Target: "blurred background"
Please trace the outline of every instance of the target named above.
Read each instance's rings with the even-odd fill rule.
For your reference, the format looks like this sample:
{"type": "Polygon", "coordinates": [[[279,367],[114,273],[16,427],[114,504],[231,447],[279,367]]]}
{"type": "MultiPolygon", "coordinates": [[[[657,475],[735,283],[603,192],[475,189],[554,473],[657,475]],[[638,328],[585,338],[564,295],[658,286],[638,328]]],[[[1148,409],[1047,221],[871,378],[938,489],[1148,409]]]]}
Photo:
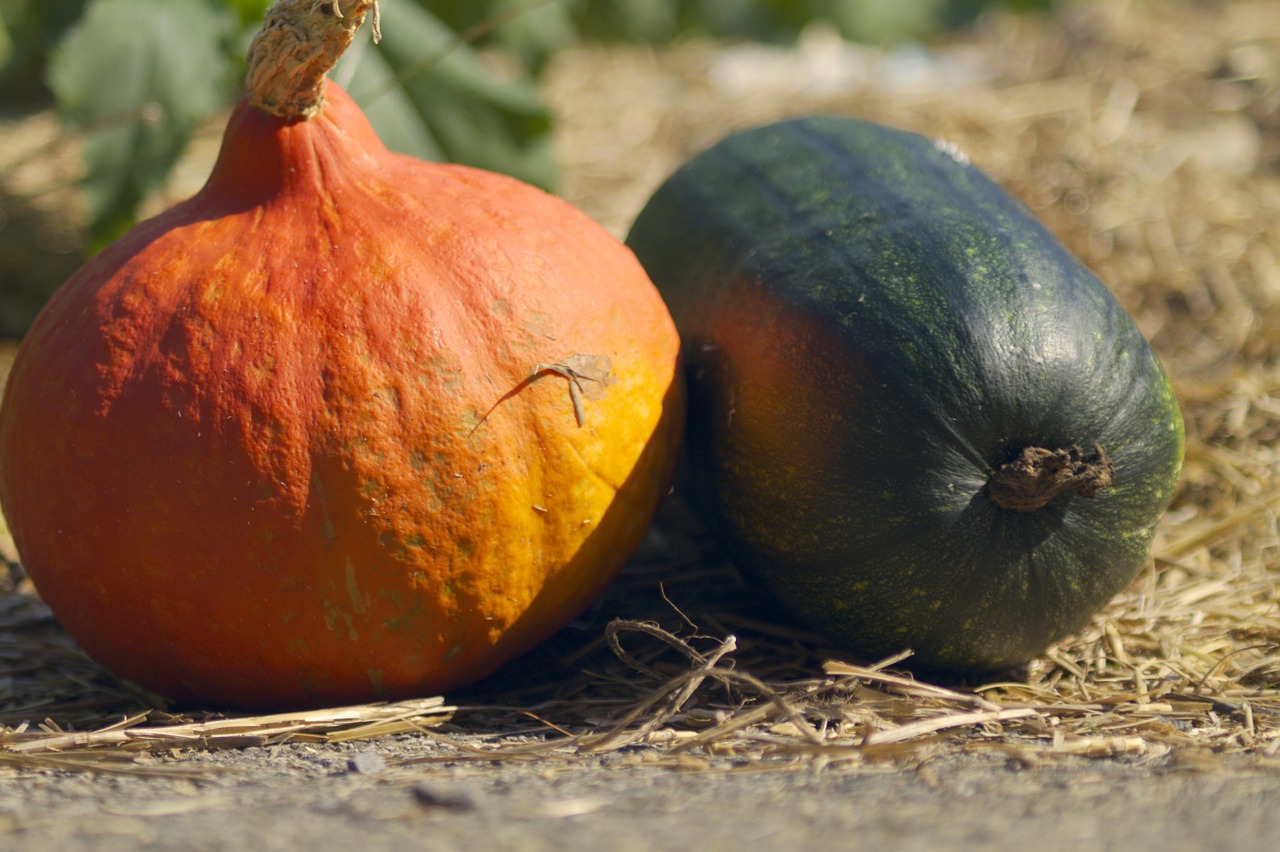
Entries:
{"type": "MultiPolygon", "coordinates": [[[[247,46],[271,0],[0,0],[0,337],[20,337],[46,298],[85,258],[138,220],[200,188],[227,110],[241,92],[247,46]]],[[[842,75],[840,45],[853,44],[903,57],[904,66],[927,64],[931,45],[976,25],[991,12],[1042,15],[1052,11],[1053,0],[480,0],[382,0],[384,41],[378,46],[359,41],[333,75],[358,99],[388,146],[423,158],[458,161],[512,174],[552,191],[562,191],[577,165],[557,142],[557,124],[571,104],[553,106],[547,80],[557,76],[557,61],[588,48],[663,50],[694,43],[768,46],[776,60],[768,72],[779,79],[814,73],[813,58],[778,63],[776,57],[821,42],[835,76],[842,75]]],[[[591,102],[617,121],[628,121],[625,90],[591,102]]],[[[580,92],[590,96],[592,69],[579,62],[580,92]]]]}

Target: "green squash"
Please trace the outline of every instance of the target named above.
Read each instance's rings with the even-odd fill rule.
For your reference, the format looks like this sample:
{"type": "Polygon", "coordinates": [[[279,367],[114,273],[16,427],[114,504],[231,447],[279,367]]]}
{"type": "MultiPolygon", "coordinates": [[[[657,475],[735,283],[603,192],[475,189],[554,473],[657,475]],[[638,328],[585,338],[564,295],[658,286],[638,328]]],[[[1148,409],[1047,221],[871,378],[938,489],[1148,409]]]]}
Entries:
{"type": "Polygon", "coordinates": [[[627,239],[667,301],[682,336],[691,400],[683,488],[744,571],[798,620],[868,658],[913,650],[907,665],[925,673],[986,674],[1022,664],[1079,627],[1138,574],[1147,557],[1157,522],[1174,494],[1183,450],[1183,423],[1169,380],[1138,328],[1106,288],[1019,203],[951,148],[910,133],[848,119],[817,115],[734,134],[684,165],[654,194],[627,239]]]}

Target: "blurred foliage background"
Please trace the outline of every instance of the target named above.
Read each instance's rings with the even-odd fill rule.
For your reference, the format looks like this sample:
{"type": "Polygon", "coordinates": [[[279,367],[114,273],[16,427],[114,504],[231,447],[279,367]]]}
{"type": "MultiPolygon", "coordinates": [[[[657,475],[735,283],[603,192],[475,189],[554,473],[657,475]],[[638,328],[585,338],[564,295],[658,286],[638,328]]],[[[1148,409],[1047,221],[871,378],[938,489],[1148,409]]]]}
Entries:
{"type": "MultiPolygon", "coordinates": [[[[551,145],[551,117],[538,92],[539,76],[556,53],[583,42],[637,42],[661,45],[692,37],[788,44],[814,22],[822,22],[849,40],[887,46],[928,40],[974,21],[988,6],[1030,12],[1047,10],[1055,0],[382,0],[384,40],[374,47],[364,33],[333,74],[359,101],[388,147],[428,159],[452,160],[508,173],[551,190],[556,187],[557,165],[551,145]]],[[[77,184],[83,214],[75,262],[43,264],[59,282],[82,258],[133,225],[144,200],[162,186],[198,129],[229,106],[241,94],[247,48],[272,0],[0,0],[0,122],[54,108],[62,134],[75,134],[83,162],[77,184]]],[[[0,334],[19,334],[46,294],[13,271],[31,264],[13,254],[28,244],[11,227],[23,219],[25,200],[0,173],[0,303],[18,289],[24,306],[13,319],[0,309],[0,334]]]]}

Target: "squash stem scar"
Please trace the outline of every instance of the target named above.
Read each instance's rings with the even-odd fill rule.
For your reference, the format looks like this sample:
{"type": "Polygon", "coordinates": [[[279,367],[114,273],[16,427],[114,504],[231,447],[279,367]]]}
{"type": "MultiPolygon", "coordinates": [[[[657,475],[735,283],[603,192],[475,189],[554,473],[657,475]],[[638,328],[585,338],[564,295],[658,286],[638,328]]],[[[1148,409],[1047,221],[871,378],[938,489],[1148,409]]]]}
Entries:
{"type": "Polygon", "coordinates": [[[1033,447],[1025,447],[1016,459],[1001,466],[990,478],[988,488],[991,500],[1001,508],[1025,512],[1038,510],[1065,491],[1073,491],[1083,498],[1092,498],[1113,484],[1114,466],[1102,445],[1095,444],[1089,456],[1078,446],[1055,450],[1033,447]]]}

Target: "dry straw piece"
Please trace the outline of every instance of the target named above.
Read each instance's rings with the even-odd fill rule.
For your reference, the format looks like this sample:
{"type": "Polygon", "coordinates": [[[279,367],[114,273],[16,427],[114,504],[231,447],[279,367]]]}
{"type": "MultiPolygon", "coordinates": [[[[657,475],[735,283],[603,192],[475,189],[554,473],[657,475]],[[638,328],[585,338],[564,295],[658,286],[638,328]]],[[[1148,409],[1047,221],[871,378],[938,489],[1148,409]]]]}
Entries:
{"type": "Polygon", "coordinates": [[[621,235],[649,193],[678,162],[736,128],[803,112],[836,111],[946,138],[1025,201],[1114,291],[1151,340],[1174,379],[1188,424],[1187,460],[1179,495],[1163,523],[1147,570],[1084,629],[1000,683],[933,686],[896,673],[896,661],[852,661],[796,628],[778,623],[673,501],[643,549],[599,605],[579,623],[472,693],[435,701],[291,716],[224,720],[206,713],[148,711],[156,700],[115,682],[82,656],[18,575],[0,590],[0,765],[149,772],[172,763],[133,764],[138,748],[205,749],[300,738],[323,742],[412,731],[431,740],[431,752],[399,758],[402,765],[445,760],[568,760],[623,748],[630,761],[697,771],[826,766],[875,769],[920,767],[941,756],[977,753],[1028,764],[1106,757],[1159,766],[1280,768],[1280,571],[1276,518],[1280,503],[1280,29],[1280,5],[1270,0],[1068,3],[1051,18],[990,17],[929,55],[862,50],[814,29],[793,49],[686,43],[658,53],[638,48],[587,48],[566,52],[550,67],[545,91],[558,114],[566,197],[621,235]]]}

